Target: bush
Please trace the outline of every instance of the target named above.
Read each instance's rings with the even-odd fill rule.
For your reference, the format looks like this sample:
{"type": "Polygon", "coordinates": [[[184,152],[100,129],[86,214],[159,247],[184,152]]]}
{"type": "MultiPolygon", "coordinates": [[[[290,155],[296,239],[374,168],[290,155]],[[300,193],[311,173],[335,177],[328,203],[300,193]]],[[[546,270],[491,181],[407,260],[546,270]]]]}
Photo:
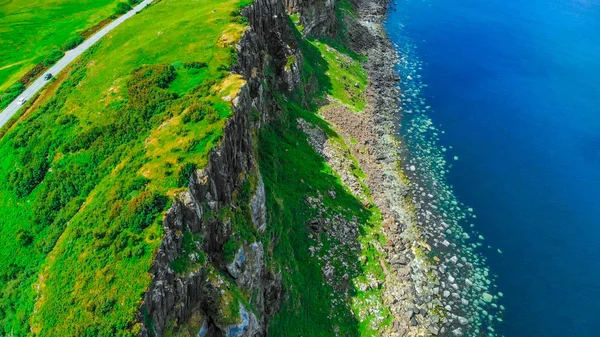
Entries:
{"type": "Polygon", "coordinates": [[[74,140],[66,144],[65,145],[65,151],[70,152],[76,152],[83,149],[88,149],[96,140],[102,136],[103,132],[103,128],[99,127],[95,127],[80,133],[76,136],[74,140]]]}
{"type": "Polygon", "coordinates": [[[138,232],[150,226],[154,221],[159,213],[163,211],[168,201],[167,197],[153,193],[153,192],[146,191],[141,193],[130,200],[122,218],[122,224],[126,227],[131,228],[134,232],[138,232]]]}
{"type": "Polygon", "coordinates": [[[195,62],[188,62],[184,63],[184,67],[188,69],[200,69],[205,68],[208,66],[207,63],[194,61],[195,62]]]}
{"type": "Polygon", "coordinates": [[[202,120],[206,116],[207,112],[211,112],[215,109],[204,103],[194,103],[188,108],[188,112],[184,115],[183,120],[184,124],[191,122],[198,122],[202,120]]]}
{"type": "Polygon", "coordinates": [[[75,115],[71,114],[66,114],[58,117],[55,122],[56,122],[56,124],[65,126],[66,125],[72,124],[76,124],[78,120],[78,119],[75,115]]]}
{"type": "Polygon", "coordinates": [[[213,109],[209,111],[206,116],[206,119],[208,123],[212,124],[218,121],[221,117],[217,111],[213,109]]]}
{"type": "Polygon", "coordinates": [[[191,94],[196,95],[201,97],[205,97],[209,95],[211,89],[214,85],[218,83],[216,79],[211,78],[205,80],[199,84],[199,85],[192,89],[191,94]]]}
{"type": "Polygon", "coordinates": [[[223,255],[227,263],[232,262],[235,258],[235,256],[238,250],[240,245],[239,244],[232,235],[225,243],[222,248],[223,250],[223,255]]]}
{"type": "Polygon", "coordinates": [[[23,230],[19,230],[17,234],[17,240],[21,245],[26,246],[30,245],[33,241],[34,237],[33,236],[30,232],[23,230]]]}
{"type": "Polygon", "coordinates": [[[118,2],[115,9],[114,13],[117,15],[121,15],[125,14],[131,10],[132,8],[128,3],[124,2],[118,2]]]}
{"type": "Polygon", "coordinates": [[[57,49],[51,52],[42,62],[44,67],[49,67],[56,63],[59,60],[64,56],[64,52],[59,49],[57,49]]]}
{"type": "Polygon", "coordinates": [[[137,176],[131,183],[131,184],[128,189],[130,191],[138,191],[143,189],[150,181],[150,180],[142,176],[137,176]]]}
{"type": "Polygon", "coordinates": [[[185,187],[189,184],[190,177],[195,171],[197,167],[194,163],[187,163],[180,169],[178,174],[177,181],[177,185],[181,187],[185,187]]]}
{"type": "Polygon", "coordinates": [[[9,181],[12,185],[15,192],[19,198],[23,198],[31,193],[35,187],[41,183],[45,176],[50,166],[45,154],[38,154],[32,156],[30,161],[25,161],[25,166],[20,170],[12,171],[9,176],[9,181]]]}
{"type": "Polygon", "coordinates": [[[171,65],[158,65],[154,66],[144,66],[133,71],[128,87],[129,100],[128,104],[130,111],[129,113],[137,116],[128,116],[131,118],[140,118],[145,121],[155,114],[161,112],[169,102],[177,97],[175,94],[165,90],[177,75],[175,68],[171,65]]]}
{"type": "Polygon", "coordinates": [[[79,45],[85,40],[84,37],[80,36],[79,34],[68,39],[63,46],[62,50],[67,51],[75,48],[79,45]]]}

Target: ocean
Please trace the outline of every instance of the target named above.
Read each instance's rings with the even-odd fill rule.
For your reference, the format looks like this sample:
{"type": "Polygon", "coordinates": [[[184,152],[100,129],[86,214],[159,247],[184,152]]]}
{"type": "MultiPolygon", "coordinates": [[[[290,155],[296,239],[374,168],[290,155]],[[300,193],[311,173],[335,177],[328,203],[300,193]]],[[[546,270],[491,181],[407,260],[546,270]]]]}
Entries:
{"type": "Polygon", "coordinates": [[[419,102],[420,108],[403,107],[402,130],[409,150],[423,154],[422,137],[411,136],[416,122],[428,119],[434,127],[427,146],[435,146],[445,158],[443,177],[457,199],[473,210],[473,217],[461,220],[462,225],[473,233],[468,241],[480,235],[483,239],[476,249],[489,269],[502,311],[500,320],[494,321],[494,335],[533,337],[569,337],[600,336],[600,0],[399,0],[392,2],[386,26],[392,41],[397,44],[404,63],[399,65],[403,78],[403,90],[417,80],[420,84],[418,92],[411,97],[411,102],[419,102]],[[407,80],[405,72],[410,66],[413,75],[407,80]]]}

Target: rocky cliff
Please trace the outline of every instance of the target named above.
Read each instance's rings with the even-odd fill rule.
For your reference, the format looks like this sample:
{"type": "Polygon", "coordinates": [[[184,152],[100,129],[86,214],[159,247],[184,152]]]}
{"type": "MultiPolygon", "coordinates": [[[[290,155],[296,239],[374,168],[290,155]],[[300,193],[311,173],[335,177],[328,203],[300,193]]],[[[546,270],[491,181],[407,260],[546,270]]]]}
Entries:
{"type": "Polygon", "coordinates": [[[290,45],[293,41],[287,30],[287,15],[282,2],[275,0],[257,0],[243,11],[250,25],[237,47],[238,62],[233,71],[243,76],[247,82],[233,102],[233,117],[228,121],[220,146],[210,154],[208,165],[191,176],[188,190],[177,195],[164,220],[164,237],[152,268],[153,281],[144,298],[138,319],[142,324],[141,336],[159,336],[188,329],[198,336],[264,336],[266,332],[266,318],[276,310],[281,293],[280,277],[276,274],[265,269],[264,250],[259,238],[267,226],[264,185],[256,163],[255,136],[262,123],[276,113],[277,108],[265,89],[267,85],[286,91],[297,85],[299,80],[299,68],[297,64],[288,65],[287,59],[296,52],[290,45]],[[225,252],[225,246],[236,230],[232,212],[242,213],[241,209],[247,209],[254,226],[254,240],[240,242],[233,252],[225,252]],[[247,304],[237,291],[256,293],[247,304]],[[239,197],[243,187],[251,189],[252,196],[248,198],[239,197]],[[269,78],[265,74],[265,69],[273,72],[269,78]],[[225,277],[233,279],[235,284],[229,284],[225,277]],[[177,263],[183,264],[184,268],[176,268],[177,263]]]}
{"type": "Polygon", "coordinates": [[[335,0],[283,0],[287,11],[291,14],[296,13],[300,14],[301,21],[304,26],[304,34],[308,36],[331,36],[335,34],[337,21],[335,17],[336,5],[335,0]]]}

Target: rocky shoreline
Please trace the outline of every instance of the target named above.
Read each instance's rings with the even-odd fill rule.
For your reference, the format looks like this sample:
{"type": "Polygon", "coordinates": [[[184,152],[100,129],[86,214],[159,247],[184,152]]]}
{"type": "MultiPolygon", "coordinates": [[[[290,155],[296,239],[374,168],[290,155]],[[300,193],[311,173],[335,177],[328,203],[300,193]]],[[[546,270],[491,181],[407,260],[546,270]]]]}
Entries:
{"type": "MultiPolygon", "coordinates": [[[[368,177],[367,182],[385,219],[384,226],[388,240],[386,249],[389,265],[386,298],[395,319],[387,336],[451,335],[494,335],[494,329],[484,324],[489,312],[498,308],[492,302],[495,298],[490,293],[490,283],[484,261],[464,239],[469,237],[459,223],[470,215],[455,211],[456,203],[442,176],[432,180],[430,171],[439,167],[427,167],[417,158],[435,150],[436,143],[430,142],[424,152],[414,156],[405,156],[408,149],[399,130],[402,110],[411,99],[401,99],[405,96],[400,89],[400,80],[411,81],[412,77],[401,79],[397,70],[399,53],[388,37],[383,26],[389,2],[385,0],[377,1],[356,0],[353,4],[358,14],[356,21],[347,23],[351,47],[367,54],[368,58],[364,65],[369,75],[368,105],[364,114],[352,114],[339,107],[330,108],[323,112],[324,117],[338,126],[344,135],[358,140],[359,144],[353,146],[353,153],[368,177]]],[[[439,164],[444,165],[443,159],[438,158],[439,164]]],[[[431,128],[428,123],[423,133],[431,128]]]]}
{"type": "MultiPolygon", "coordinates": [[[[376,202],[386,217],[386,230],[390,243],[387,248],[390,263],[398,274],[398,280],[390,288],[391,306],[397,317],[406,318],[397,322],[390,336],[446,335],[451,336],[497,336],[493,327],[504,308],[494,303],[503,293],[494,294],[494,289],[484,257],[476,251],[482,242],[473,243],[464,225],[475,217],[471,209],[458,202],[445,180],[446,164],[443,153],[434,139],[437,131],[429,118],[418,119],[419,127],[409,127],[407,136],[400,133],[400,128],[403,110],[422,111],[426,110],[422,100],[416,99],[422,84],[417,81],[420,63],[409,68],[408,74],[398,71],[401,57],[405,63],[406,54],[398,55],[408,46],[393,46],[383,27],[389,0],[376,1],[356,1],[355,6],[359,14],[358,23],[375,37],[375,43],[367,48],[368,60],[365,65],[370,81],[368,90],[369,104],[366,111],[366,124],[371,129],[364,142],[371,156],[357,155],[371,182],[370,187],[379,197],[376,202]],[[412,154],[405,137],[415,141],[415,134],[418,138],[419,150],[412,154]],[[399,83],[409,89],[401,91],[399,83]],[[417,90],[410,86],[418,86],[417,90]]],[[[345,128],[356,136],[356,125],[345,128]]]]}
{"type": "Polygon", "coordinates": [[[400,144],[397,138],[399,123],[400,88],[398,84],[400,79],[395,70],[398,59],[397,54],[383,27],[388,4],[388,0],[374,1],[354,1],[357,16],[356,21],[347,23],[349,39],[353,49],[366,53],[367,59],[364,66],[369,76],[369,86],[367,90],[368,106],[363,114],[352,114],[339,107],[334,107],[324,111],[323,116],[340,128],[343,135],[357,139],[359,144],[353,146],[353,153],[368,177],[367,183],[373,194],[375,203],[383,213],[384,223],[388,244],[385,248],[391,268],[388,272],[385,295],[386,301],[395,318],[389,330],[384,335],[399,336],[437,335],[441,333],[440,317],[432,313],[438,308],[433,302],[433,293],[421,285],[428,278],[427,274],[430,270],[427,262],[415,255],[415,251],[422,243],[420,232],[416,226],[414,209],[410,196],[410,188],[401,170],[400,144]]]}

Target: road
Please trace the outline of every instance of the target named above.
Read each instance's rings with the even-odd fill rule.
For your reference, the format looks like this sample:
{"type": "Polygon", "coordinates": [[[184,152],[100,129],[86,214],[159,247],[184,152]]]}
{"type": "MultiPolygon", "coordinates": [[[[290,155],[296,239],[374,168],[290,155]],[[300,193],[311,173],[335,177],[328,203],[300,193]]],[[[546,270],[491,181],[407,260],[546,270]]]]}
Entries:
{"type": "Polygon", "coordinates": [[[74,49],[67,51],[63,57],[49,69],[41,75],[20,95],[7,106],[0,114],[0,128],[4,126],[18,111],[23,106],[17,102],[23,98],[26,100],[30,99],[41,90],[48,81],[44,80],[44,76],[49,73],[56,76],[74,60],[111,31],[122,23],[136,14],[152,2],[154,0],[144,0],[127,13],[121,16],[97,32],[74,49]]]}

